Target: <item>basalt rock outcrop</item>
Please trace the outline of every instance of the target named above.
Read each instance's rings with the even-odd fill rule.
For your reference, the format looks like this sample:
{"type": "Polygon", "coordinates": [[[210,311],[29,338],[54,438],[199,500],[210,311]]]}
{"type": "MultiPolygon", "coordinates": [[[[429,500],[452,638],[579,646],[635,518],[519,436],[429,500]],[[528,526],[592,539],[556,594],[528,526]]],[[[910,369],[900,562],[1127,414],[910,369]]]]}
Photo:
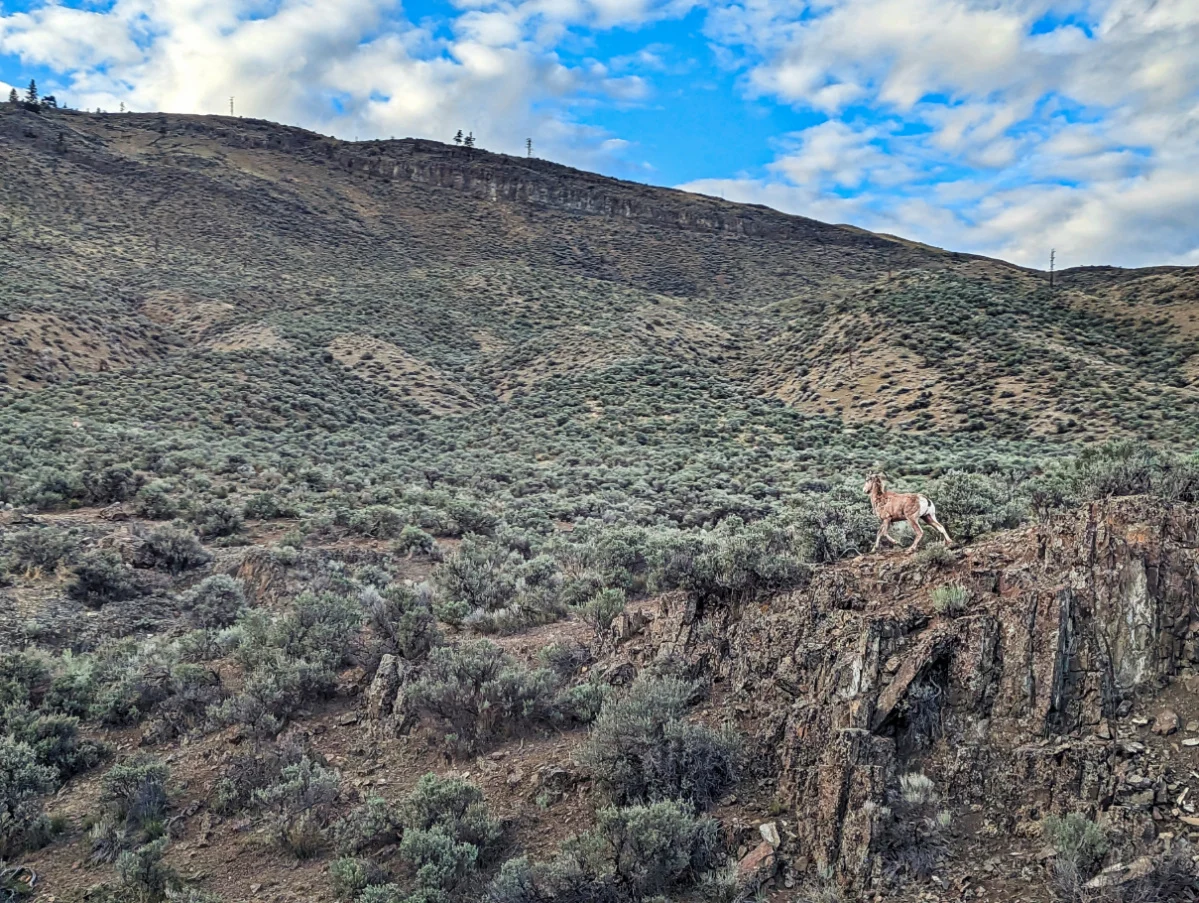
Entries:
{"type": "Polygon", "coordinates": [[[740,612],[706,607],[701,600],[665,596],[643,625],[618,624],[617,648],[638,666],[657,656],[674,655],[714,681],[713,701],[726,707],[752,742],[751,759],[760,775],[777,782],[777,797],[792,811],[795,828],[781,850],[798,872],[808,866],[857,889],[872,884],[886,871],[882,846],[899,775],[919,771],[933,778],[942,797],[960,806],[980,805],[1008,830],[1052,812],[1086,810],[1150,836],[1171,805],[1165,778],[1138,773],[1145,746],[1114,728],[1139,696],[1154,694],[1199,660],[1196,584],[1199,508],[1136,498],[1105,502],[956,552],[950,559],[870,556],[814,571],[807,586],[740,612]],[[949,582],[965,586],[971,594],[969,609],[955,618],[937,611],[930,594],[949,582]]]}

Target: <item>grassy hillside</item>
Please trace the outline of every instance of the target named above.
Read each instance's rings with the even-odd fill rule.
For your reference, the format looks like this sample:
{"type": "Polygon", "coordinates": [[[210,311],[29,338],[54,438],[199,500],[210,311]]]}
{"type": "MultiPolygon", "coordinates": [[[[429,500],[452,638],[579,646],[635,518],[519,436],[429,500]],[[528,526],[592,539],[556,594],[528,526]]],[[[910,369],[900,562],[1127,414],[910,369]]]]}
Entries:
{"type": "Polygon", "coordinates": [[[712,481],[789,484],[883,463],[892,473],[937,473],[953,466],[993,468],[1058,454],[1065,444],[1122,436],[1190,443],[1199,429],[1192,388],[1197,274],[1186,270],[1065,272],[1052,292],[1042,274],[750,207],[614,181],[548,164],[412,140],[351,144],[268,123],[217,117],[30,113],[6,108],[0,118],[7,177],[0,188],[4,270],[0,310],[6,321],[0,419],[10,458],[3,494],[16,503],[39,495],[28,476],[38,465],[74,469],[80,461],[136,463],[201,447],[208,463],[234,459],[288,473],[288,459],[331,470],[328,476],[404,486],[426,469],[462,486],[499,454],[508,473],[556,474],[560,482],[619,457],[668,473],[688,462],[712,481]]]}

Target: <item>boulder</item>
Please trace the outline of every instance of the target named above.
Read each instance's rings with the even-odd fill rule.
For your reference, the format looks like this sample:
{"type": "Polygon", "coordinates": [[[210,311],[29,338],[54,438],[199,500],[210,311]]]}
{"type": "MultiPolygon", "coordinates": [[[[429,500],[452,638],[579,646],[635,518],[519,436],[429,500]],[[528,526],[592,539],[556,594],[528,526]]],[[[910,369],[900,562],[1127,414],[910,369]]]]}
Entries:
{"type": "Polygon", "coordinates": [[[1182,722],[1180,717],[1175,711],[1168,709],[1160,711],[1154,720],[1151,730],[1156,734],[1163,736],[1168,736],[1178,731],[1182,727],[1182,722]]]}
{"type": "Polygon", "coordinates": [[[775,875],[778,866],[777,855],[773,846],[764,839],[758,846],[742,857],[738,864],[738,885],[745,893],[754,893],[767,881],[775,875]]]}

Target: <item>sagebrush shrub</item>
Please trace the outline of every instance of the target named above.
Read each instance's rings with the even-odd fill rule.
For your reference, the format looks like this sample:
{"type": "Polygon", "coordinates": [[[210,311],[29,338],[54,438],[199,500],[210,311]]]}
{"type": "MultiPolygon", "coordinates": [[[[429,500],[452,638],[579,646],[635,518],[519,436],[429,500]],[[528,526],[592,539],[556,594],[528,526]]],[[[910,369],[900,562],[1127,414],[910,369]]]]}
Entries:
{"type": "Polygon", "coordinates": [[[31,652],[0,653],[0,709],[15,704],[25,705],[33,702],[35,693],[50,680],[50,671],[44,660],[31,652]]]}
{"type": "Polygon", "coordinates": [[[357,854],[398,842],[402,833],[400,812],[382,797],[370,796],[361,805],[357,806],[332,826],[332,835],[339,849],[344,853],[357,854]]]}
{"type": "Polygon", "coordinates": [[[711,818],[697,817],[688,806],[670,801],[644,806],[605,809],[597,813],[595,829],[564,843],[558,855],[545,862],[532,862],[524,857],[506,861],[487,889],[487,903],[544,903],[559,900],[584,900],[599,903],[634,903],[695,883],[721,861],[722,855],[718,826],[711,818]]]}
{"type": "Polygon", "coordinates": [[[26,744],[32,749],[39,764],[52,767],[57,773],[59,783],[93,767],[103,759],[107,751],[105,744],[79,736],[79,719],[64,715],[33,712],[21,706],[11,705],[0,711],[0,730],[12,740],[26,744]]]}
{"type": "Polygon", "coordinates": [[[1042,823],[1042,835],[1056,852],[1057,858],[1077,870],[1085,880],[1097,871],[1110,845],[1103,828],[1080,813],[1069,813],[1063,816],[1048,815],[1042,823]]]}
{"type": "Polygon", "coordinates": [[[48,823],[43,814],[41,796],[54,788],[59,780],[55,768],[39,763],[36,753],[28,744],[15,741],[8,737],[0,736],[0,860],[10,858],[27,849],[40,845],[48,836],[48,823]]]}
{"type": "Polygon", "coordinates": [[[666,540],[655,553],[662,560],[659,572],[654,578],[660,589],[681,588],[705,603],[735,605],[750,602],[765,593],[776,592],[798,585],[807,575],[808,569],[802,558],[802,550],[792,532],[778,523],[762,521],[747,525],[740,517],[733,516],[721,521],[715,528],[697,533],[681,533],[666,540]]]}
{"type": "Polygon", "coordinates": [[[931,875],[942,861],[948,850],[947,831],[951,824],[950,812],[940,808],[940,798],[931,779],[920,772],[900,775],[898,789],[892,795],[882,835],[882,851],[886,869],[893,875],[903,875],[924,879],[931,875]]]}
{"type": "Polygon", "coordinates": [[[405,517],[401,511],[386,505],[374,505],[355,512],[349,517],[348,526],[351,531],[360,535],[376,538],[387,539],[398,537],[407,525],[405,517]]]}
{"type": "Polygon", "coordinates": [[[959,584],[948,584],[935,589],[932,594],[932,602],[935,610],[939,613],[954,617],[964,613],[968,608],[971,598],[971,594],[967,588],[959,584]]]}
{"type": "Polygon", "coordinates": [[[433,612],[431,594],[424,585],[413,590],[400,584],[392,584],[381,591],[369,587],[362,592],[361,601],[373,642],[367,665],[367,671],[373,673],[382,654],[391,654],[410,661],[420,661],[434,648],[443,644],[444,639],[433,612]]]}
{"type": "Polygon", "coordinates": [[[244,520],[242,512],[225,502],[213,502],[200,508],[192,518],[201,537],[210,539],[215,538],[232,536],[242,531],[244,527],[244,520]]]}
{"type": "Polygon", "coordinates": [[[299,762],[283,767],[278,781],[255,792],[253,798],[255,804],[265,813],[269,836],[278,847],[301,859],[310,858],[318,853],[325,845],[327,829],[342,791],[340,772],[325,766],[304,755],[299,762]]]}
{"type": "Polygon", "coordinates": [[[116,860],[116,871],[122,886],[138,900],[147,903],[165,899],[167,888],[178,881],[178,875],[162,861],[170,839],[163,836],[134,849],[121,852],[116,860]]]}
{"type": "Polygon", "coordinates": [[[401,803],[399,809],[399,822],[404,830],[425,830],[440,829],[454,837],[484,849],[496,842],[500,835],[500,825],[489,815],[482,792],[477,786],[459,778],[443,778],[431,773],[422,776],[413,790],[401,803]]]}
{"type": "Polygon", "coordinates": [[[348,663],[352,642],[360,628],[363,614],[360,605],[352,597],[332,592],[303,593],[295,599],[292,609],[274,622],[269,631],[268,642],[287,656],[297,659],[304,659],[334,669],[348,663]]]}
{"type": "Polygon", "coordinates": [[[175,517],[179,512],[178,506],[170,496],[171,488],[170,484],[163,481],[153,481],[142,487],[133,500],[133,510],[140,517],[152,520],[169,520],[175,517]]]}
{"type": "Polygon", "coordinates": [[[122,853],[151,842],[163,836],[170,802],[166,786],[170,771],[166,764],[152,757],[140,756],[128,762],[115,765],[102,777],[99,801],[99,817],[93,826],[91,836],[93,860],[114,862],[122,853]]]}
{"type": "Polygon", "coordinates": [[[951,537],[958,542],[969,542],[984,534],[1019,526],[1027,517],[1029,506],[1027,500],[1016,492],[1013,487],[983,474],[952,471],[930,483],[925,493],[935,503],[938,518],[946,527],[951,537]]]}
{"type": "Polygon", "coordinates": [[[608,588],[600,591],[579,607],[578,612],[584,621],[592,626],[599,632],[605,632],[610,628],[613,622],[624,610],[626,606],[626,599],[625,594],[621,589],[608,588]]]}
{"type": "Polygon", "coordinates": [[[338,900],[347,902],[361,899],[360,895],[369,887],[389,883],[389,877],[384,869],[372,860],[347,856],[333,860],[329,867],[330,880],[334,894],[338,900]]]}
{"type": "Polygon", "coordinates": [[[165,525],[152,531],[145,537],[142,552],[150,565],[177,575],[187,570],[202,567],[211,560],[211,556],[202,546],[194,534],[181,528],[170,525],[165,525]]]}
{"type": "Polygon", "coordinates": [[[264,789],[280,780],[284,767],[298,764],[306,755],[321,764],[325,764],[306,748],[305,744],[297,737],[289,736],[276,743],[255,744],[254,748],[234,755],[223,768],[218,779],[214,782],[210,798],[210,804],[213,810],[221,814],[235,813],[250,806],[257,791],[264,789]]]}
{"type": "Polygon", "coordinates": [[[137,597],[143,593],[141,584],[132,570],[127,566],[118,552],[109,548],[85,553],[74,566],[74,577],[68,588],[69,595],[90,607],[98,608],[108,603],[129,600],[137,597]]]}
{"type": "Polygon", "coordinates": [[[548,669],[529,670],[518,664],[490,642],[478,640],[465,642],[455,647],[439,647],[430,651],[422,675],[406,691],[406,703],[412,715],[433,717],[444,726],[446,743],[461,752],[472,752],[482,744],[502,736],[514,736],[534,725],[547,722],[552,718],[552,700],[557,681],[548,669]]]}
{"type": "Polygon", "coordinates": [[[240,611],[247,604],[242,582],[226,574],[217,574],[206,578],[182,596],[180,601],[190,620],[199,628],[212,630],[229,626],[235,622],[240,611]]]}
{"type": "Polygon", "coordinates": [[[731,730],[718,731],[682,720],[695,689],[691,683],[672,678],[640,678],[622,697],[611,697],[603,704],[580,758],[592,771],[599,785],[614,803],[626,804],[680,799],[701,810],[711,806],[736,782],[738,772],[739,742],[731,730]]]}
{"type": "Polygon", "coordinates": [[[447,603],[464,605],[468,612],[473,610],[494,611],[508,607],[516,597],[518,590],[516,571],[519,567],[519,557],[502,546],[475,536],[467,536],[456,551],[440,565],[435,573],[435,580],[447,603]]]}
{"type": "Polygon", "coordinates": [[[500,835],[500,826],[488,813],[481,791],[475,786],[457,778],[443,778],[427,773],[400,805],[398,823],[403,830],[399,854],[415,869],[418,882],[422,887],[451,889],[472,874],[485,862],[500,835]]]}
{"type": "Polygon", "coordinates": [[[323,664],[292,658],[278,650],[267,650],[266,654],[258,657],[252,670],[247,674],[240,690],[209,712],[214,723],[223,725],[242,724],[256,737],[273,739],[296,717],[317,701],[330,698],[335,691],[335,675],[323,664]]]}
{"type": "Polygon", "coordinates": [[[10,533],[3,537],[3,556],[0,560],[6,569],[12,571],[53,571],[62,561],[68,561],[74,552],[77,540],[65,531],[52,527],[34,527],[10,533]]]}

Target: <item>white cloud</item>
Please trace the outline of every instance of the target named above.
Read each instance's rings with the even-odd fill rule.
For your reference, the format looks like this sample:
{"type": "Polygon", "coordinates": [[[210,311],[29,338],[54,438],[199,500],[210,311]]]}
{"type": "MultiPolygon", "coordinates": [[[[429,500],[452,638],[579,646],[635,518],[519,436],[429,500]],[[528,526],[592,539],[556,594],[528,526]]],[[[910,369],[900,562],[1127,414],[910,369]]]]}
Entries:
{"type": "Polygon", "coordinates": [[[815,217],[832,209],[841,219],[943,245],[1001,256],[1039,266],[1053,246],[1065,263],[1191,263],[1199,255],[1199,138],[1199,4],[1191,0],[719,0],[707,26],[709,37],[735,55],[745,70],[744,89],[749,98],[766,98],[829,116],[829,121],[793,135],[761,177],[692,183],[815,217]],[[1033,25],[1051,14],[1059,26],[1035,35],[1033,25]]]}
{"type": "Polygon", "coordinates": [[[239,114],[299,124],[352,139],[414,135],[448,140],[459,127],[473,131],[483,148],[521,153],[529,136],[543,152],[578,165],[595,165],[598,157],[618,152],[605,132],[574,122],[574,106],[600,98],[624,104],[642,101],[653,89],[643,76],[565,65],[543,40],[557,27],[582,22],[616,22],[666,14],[677,5],[659,0],[530,0],[521,4],[482,0],[458,4],[465,9],[449,22],[452,37],[439,36],[404,18],[396,0],[286,0],[267,6],[258,0],[118,0],[106,11],[82,11],[54,5],[0,17],[0,51],[57,71],[72,104],[77,106],[204,113],[225,113],[232,95],[239,114]]]}

